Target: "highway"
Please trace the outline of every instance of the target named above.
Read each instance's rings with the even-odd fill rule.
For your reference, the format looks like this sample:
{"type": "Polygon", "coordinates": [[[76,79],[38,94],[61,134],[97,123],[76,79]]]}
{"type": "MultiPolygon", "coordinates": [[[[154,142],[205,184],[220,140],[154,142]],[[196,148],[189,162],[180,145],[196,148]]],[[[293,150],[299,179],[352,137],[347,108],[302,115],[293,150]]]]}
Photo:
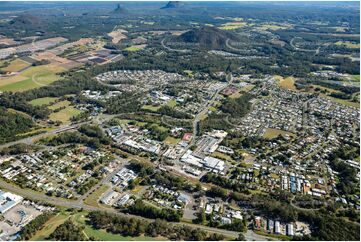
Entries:
{"type": "Polygon", "coordinates": [[[163,38],[161,42],[162,47],[170,51],[172,51],[184,53],[190,52],[192,50],[184,49],[173,49],[165,45],[164,40],[165,42],[165,38],[163,38]]]}
{"type": "Polygon", "coordinates": [[[44,137],[50,135],[52,135],[66,131],[72,130],[77,128],[84,124],[88,123],[90,122],[83,122],[75,124],[63,126],[53,130],[39,134],[22,139],[11,142],[4,144],[0,145],[0,149],[11,146],[17,144],[22,143],[29,144],[27,145],[33,144],[34,140],[36,140],[44,137]]]}

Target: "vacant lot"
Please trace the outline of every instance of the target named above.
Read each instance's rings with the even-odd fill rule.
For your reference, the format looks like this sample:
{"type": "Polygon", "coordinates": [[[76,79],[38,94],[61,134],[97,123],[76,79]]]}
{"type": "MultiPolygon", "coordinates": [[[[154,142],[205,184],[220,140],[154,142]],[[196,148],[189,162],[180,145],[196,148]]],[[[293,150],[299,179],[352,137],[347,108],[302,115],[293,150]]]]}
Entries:
{"type": "Polygon", "coordinates": [[[177,104],[176,100],[173,99],[167,102],[167,106],[171,107],[172,108],[176,106],[177,104]]]}
{"type": "Polygon", "coordinates": [[[296,90],[295,83],[295,79],[294,77],[290,77],[284,78],[280,76],[275,76],[275,79],[279,81],[279,85],[283,88],[292,90],[296,90]]]}
{"type": "Polygon", "coordinates": [[[275,138],[279,136],[280,135],[284,136],[288,135],[292,137],[296,136],[293,133],[281,130],[269,128],[267,128],[265,134],[263,136],[264,138],[269,139],[275,138]]]}
{"type": "Polygon", "coordinates": [[[99,205],[97,201],[102,195],[104,193],[109,189],[109,186],[105,184],[104,184],[101,186],[91,194],[84,200],[84,203],[89,205],[98,207],[99,205]]]}
{"type": "Polygon", "coordinates": [[[127,31],[122,29],[118,29],[118,30],[113,31],[107,34],[112,38],[112,43],[116,44],[120,42],[122,39],[126,39],[128,37],[124,34],[128,32],[127,31]]]}
{"type": "Polygon", "coordinates": [[[164,140],[164,143],[170,145],[174,145],[180,142],[180,139],[169,136],[164,140]]]}

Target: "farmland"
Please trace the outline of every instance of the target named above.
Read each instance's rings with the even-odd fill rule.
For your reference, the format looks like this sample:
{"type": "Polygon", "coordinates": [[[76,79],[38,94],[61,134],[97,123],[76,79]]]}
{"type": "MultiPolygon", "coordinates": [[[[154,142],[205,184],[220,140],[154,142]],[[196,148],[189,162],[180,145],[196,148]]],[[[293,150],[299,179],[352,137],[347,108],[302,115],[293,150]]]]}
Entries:
{"type": "Polygon", "coordinates": [[[220,27],[220,29],[225,30],[233,30],[245,27],[246,25],[247,27],[247,23],[246,22],[242,22],[238,21],[236,22],[231,22],[224,24],[220,27]]]}
{"type": "Polygon", "coordinates": [[[348,41],[339,41],[334,44],[344,46],[347,48],[354,49],[360,49],[360,45],[359,43],[355,43],[348,41]]]}
{"type": "Polygon", "coordinates": [[[60,76],[56,74],[65,70],[64,68],[50,64],[48,65],[31,67],[19,74],[11,77],[0,78],[0,91],[11,91],[15,92],[24,91],[48,85],[55,81],[60,79],[60,76]]]}
{"type": "Polygon", "coordinates": [[[12,72],[17,72],[25,68],[30,66],[30,64],[22,60],[17,58],[17,59],[14,60],[10,62],[10,64],[6,67],[1,70],[5,71],[12,72]]]}

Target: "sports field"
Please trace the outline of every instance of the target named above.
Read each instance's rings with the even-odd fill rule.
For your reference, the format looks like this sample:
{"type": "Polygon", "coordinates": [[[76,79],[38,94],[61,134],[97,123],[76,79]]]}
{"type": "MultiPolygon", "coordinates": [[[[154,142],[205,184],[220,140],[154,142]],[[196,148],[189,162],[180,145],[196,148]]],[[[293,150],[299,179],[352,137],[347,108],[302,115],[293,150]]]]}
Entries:
{"type": "Polygon", "coordinates": [[[180,142],[180,139],[169,136],[164,140],[164,143],[170,145],[174,145],[180,142]]]}
{"type": "Polygon", "coordinates": [[[30,67],[23,72],[17,75],[9,77],[0,78],[0,91],[9,91],[18,92],[36,88],[48,85],[55,81],[60,79],[60,76],[56,74],[66,70],[67,69],[51,64],[47,65],[30,67]]]}

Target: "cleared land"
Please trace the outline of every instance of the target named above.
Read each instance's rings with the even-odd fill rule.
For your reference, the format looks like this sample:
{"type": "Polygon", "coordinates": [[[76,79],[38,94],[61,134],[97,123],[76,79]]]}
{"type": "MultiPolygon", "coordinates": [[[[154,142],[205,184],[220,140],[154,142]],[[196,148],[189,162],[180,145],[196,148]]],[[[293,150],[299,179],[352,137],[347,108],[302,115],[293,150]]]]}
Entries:
{"type": "Polygon", "coordinates": [[[22,60],[17,58],[18,59],[16,59],[12,61],[11,62],[8,66],[2,69],[4,71],[13,72],[17,72],[29,66],[30,66],[30,64],[22,60]]]}
{"type": "Polygon", "coordinates": [[[176,100],[173,99],[167,102],[167,106],[171,107],[172,108],[176,106],[177,104],[176,100]]]}
{"type": "Polygon", "coordinates": [[[293,133],[281,130],[269,128],[267,128],[265,134],[263,136],[264,138],[269,139],[275,138],[279,136],[280,135],[284,136],[288,135],[292,137],[296,136],[293,133]]]}
{"type": "Polygon", "coordinates": [[[130,52],[136,52],[142,49],[134,46],[131,46],[126,48],[123,50],[130,52]]]}
{"type": "Polygon", "coordinates": [[[55,217],[51,218],[48,222],[46,222],[42,230],[37,231],[35,235],[30,239],[34,241],[39,241],[44,240],[60,225],[66,221],[66,219],[70,217],[70,215],[68,214],[58,213],[55,217]]]}
{"type": "Polygon", "coordinates": [[[164,141],[164,143],[170,145],[174,145],[180,142],[180,139],[175,138],[170,136],[168,136],[164,141]]]}
{"type": "Polygon", "coordinates": [[[279,81],[279,85],[283,88],[292,90],[296,90],[295,83],[295,79],[294,77],[290,77],[284,78],[281,76],[275,76],[274,78],[279,81]]]}
{"type": "Polygon", "coordinates": [[[58,100],[58,98],[50,97],[43,97],[45,98],[41,98],[35,99],[29,102],[31,104],[35,106],[49,105],[49,104],[54,102],[58,100]]]}
{"type": "Polygon", "coordinates": [[[104,184],[101,186],[91,194],[84,200],[84,203],[93,206],[99,206],[98,202],[97,201],[101,196],[104,193],[109,189],[109,186],[105,184],[104,184]]]}
{"type": "Polygon", "coordinates": [[[358,43],[353,43],[349,41],[339,41],[334,44],[339,45],[341,45],[347,47],[345,48],[356,49],[360,49],[360,44],[358,43]]]}
{"type": "Polygon", "coordinates": [[[257,27],[258,29],[263,30],[275,30],[284,29],[288,29],[292,27],[291,25],[285,25],[269,24],[264,24],[259,27],[257,27]]]}
{"type": "Polygon", "coordinates": [[[245,27],[246,25],[247,27],[247,22],[244,22],[239,21],[235,22],[231,22],[223,24],[221,25],[223,26],[219,27],[220,29],[225,30],[232,30],[245,27]]]}
{"type": "Polygon", "coordinates": [[[108,32],[108,36],[112,38],[112,43],[116,44],[120,42],[122,39],[126,39],[128,37],[123,33],[127,33],[127,31],[122,29],[118,29],[118,30],[113,31],[109,33],[108,32]]]}
{"type": "Polygon", "coordinates": [[[64,107],[68,107],[71,103],[70,101],[64,100],[65,101],[61,101],[54,104],[48,107],[48,108],[52,110],[56,110],[56,109],[64,107]]]}
{"type": "Polygon", "coordinates": [[[82,113],[82,111],[78,110],[73,107],[70,106],[63,109],[58,112],[57,112],[50,114],[49,119],[53,121],[59,121],[63,123],[69,123],[71,118],[72,118],[82,113]]]}
{"type": "Polygon", "coordinates": [[[145,110],[154,111],[154,112],[159,110],[161,106],[146,105],[145,105],[141,107],[143,108],[141,109],[145,110]]]}

